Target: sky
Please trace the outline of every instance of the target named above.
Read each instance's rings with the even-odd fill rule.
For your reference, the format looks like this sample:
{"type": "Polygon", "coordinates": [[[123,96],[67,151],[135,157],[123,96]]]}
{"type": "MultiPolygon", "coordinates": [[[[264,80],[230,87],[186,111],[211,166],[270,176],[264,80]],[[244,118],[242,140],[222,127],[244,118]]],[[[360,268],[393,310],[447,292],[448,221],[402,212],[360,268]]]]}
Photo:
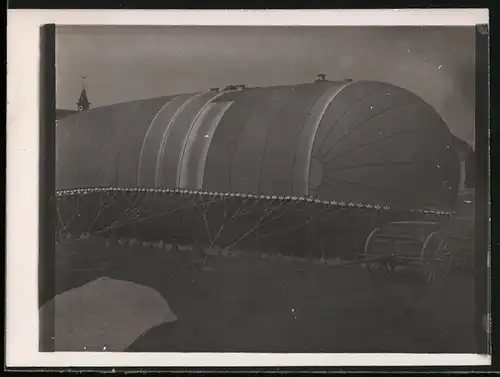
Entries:
{"type": "Polygon", "coordinates": [[[436,108],[456,136],[472,144],[474,140],[474,72],[475,32],[473,27],[232,27],[73,26],[58,26],[56,35],[57,108],[75,110],[84,75],[88,95],[93,107],[145,98],[202,91],[231,84],[244,84],[252,86],[283,85],[314,81],[318,73],[325,73],[330,80],[352,79],[357,80],[368,79],[388,82],[411,90],[436,108]]]}

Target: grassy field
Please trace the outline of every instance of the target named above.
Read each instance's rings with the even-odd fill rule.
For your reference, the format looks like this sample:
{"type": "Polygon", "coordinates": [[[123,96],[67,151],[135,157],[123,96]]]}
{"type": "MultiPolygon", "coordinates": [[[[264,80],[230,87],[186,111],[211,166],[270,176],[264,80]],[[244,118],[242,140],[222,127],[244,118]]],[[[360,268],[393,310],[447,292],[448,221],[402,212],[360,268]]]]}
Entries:
{"type": "Polygon", "coordinates": [[[475,353],[473,279],[465,275],[454,275],[440,285],[429,290],[419,283],[418,276],[410,271],[402,271],[384,282],[374,282],[363,268],[356,266],[333,268],[315,267],[307,273],[296,271],[306,267],[305,263],[277,260],[273,261],[244,255],[237,257],[210,256],[201,271],[189,263],[192,258],[189,252],[176,254],[163,249],[133,245],[105,244],[104,239],[92,239],[73,241],[58,246],[56,268],[56,292],[60,293],[102,276],[131,281],[154,288],[166,299],[179,320],[173,324],[167,324],[151,330],[133,344],[128,351],[157,352],[181,351],[216,352],[398,352],[425,353],[443,352],[450,353],[475,353]]]}

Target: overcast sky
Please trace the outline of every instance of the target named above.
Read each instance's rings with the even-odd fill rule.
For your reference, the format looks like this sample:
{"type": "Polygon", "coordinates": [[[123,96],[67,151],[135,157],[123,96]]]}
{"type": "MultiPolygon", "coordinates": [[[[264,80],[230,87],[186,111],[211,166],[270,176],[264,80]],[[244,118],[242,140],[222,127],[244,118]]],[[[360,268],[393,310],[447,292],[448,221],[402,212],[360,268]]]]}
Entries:
{"type": "Polygon", "coordinates": [[[89,99],[94,107],[132,100],[171,94],[203,91],[213,87],[223,87],[229,84],[242,84],[263,86],[301,83],[315,80],[318,73],[324,73],[332,80],[348,78],[386,81],[413,91],[435,107],[457,136],[471,143],[474,139],[474,52],[475,36],[473,27],[265,27],[127,27],[63,26],[57,30],[57,108],[74,109],[81,87],[81,77],[85,75],[89,99]]]}

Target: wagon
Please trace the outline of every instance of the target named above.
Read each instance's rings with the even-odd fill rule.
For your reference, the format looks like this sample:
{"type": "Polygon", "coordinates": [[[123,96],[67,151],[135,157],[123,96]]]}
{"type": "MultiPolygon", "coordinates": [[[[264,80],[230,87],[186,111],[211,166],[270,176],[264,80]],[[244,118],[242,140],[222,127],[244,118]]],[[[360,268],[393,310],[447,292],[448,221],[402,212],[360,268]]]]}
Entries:
{"type": "Polygon", "coordinates": [[[452,255],[448,246],[448,232],[441,222],[419,221],[398,221],[388,223],[381,227],[373,229],[366,238],[363,252],[359,256],[359,261],[374,278],[382,278],[394,273],[399,267],[408,267],[418,269],[428,284],[444,277],[450,270],[452,263],[452,255]]]}

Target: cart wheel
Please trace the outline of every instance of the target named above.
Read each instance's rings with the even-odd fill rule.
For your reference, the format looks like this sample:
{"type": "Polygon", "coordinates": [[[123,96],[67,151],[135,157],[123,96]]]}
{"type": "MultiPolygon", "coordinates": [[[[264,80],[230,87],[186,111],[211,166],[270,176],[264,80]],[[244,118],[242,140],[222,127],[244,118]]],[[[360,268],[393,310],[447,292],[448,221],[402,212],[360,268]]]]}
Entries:
{"type": "MultiPolygon", "coordinates": [[[[384,260],[382,261],[371,261],[366,263],[365,266],[367,270],[371,277],[377,279],[384,278],[393,273],[395,269],[394,264],[389,261],[384,260]]],[[[379,228],[374,228],[368,236],[365,242],[364,249],[364,255],[366,258],[370,258],[374,240],[378,234],[382,230],[379,228]]]]}
{"type": "Polygon", "coordinates": [[[451,268],[452,262],[452,255],[444,238],[439,232],[435,232],[430,234],[426,241],[422,250],[422,270],[426,283],[430,285],[442,280],[446,277],[451,268]]]}

